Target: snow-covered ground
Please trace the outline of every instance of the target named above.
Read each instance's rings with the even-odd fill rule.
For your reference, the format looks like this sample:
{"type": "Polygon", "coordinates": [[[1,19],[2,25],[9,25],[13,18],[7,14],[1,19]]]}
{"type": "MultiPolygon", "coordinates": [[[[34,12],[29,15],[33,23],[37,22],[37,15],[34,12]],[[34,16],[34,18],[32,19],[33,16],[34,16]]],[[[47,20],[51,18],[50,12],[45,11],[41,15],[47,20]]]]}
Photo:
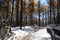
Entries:
{"type": "Polygon", "coordinates": [[[26,26],[27,27],[23,27],[22,31],[20,28],[19,30],[19,27],[12,28],[13,35],[9,38],[6,40],[51,40],[51,36],[47,33],[47,29],[45,28],[40,28],[36,27],[26,26]]]}

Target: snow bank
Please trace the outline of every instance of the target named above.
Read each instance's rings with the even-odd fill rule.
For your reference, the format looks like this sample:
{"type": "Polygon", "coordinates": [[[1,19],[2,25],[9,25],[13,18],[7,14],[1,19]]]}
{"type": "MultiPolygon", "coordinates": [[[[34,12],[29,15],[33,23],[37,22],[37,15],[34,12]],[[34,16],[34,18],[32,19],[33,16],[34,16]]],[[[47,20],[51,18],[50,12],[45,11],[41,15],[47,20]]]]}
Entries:
{"type": "Polygon", "coordinates": [[[28,35],[29,35],[29,33],[21,30],[15,30],[17,31],[12,31],[14,34],[7,40],[21,40],[28,35]]]}
{"type": "Polygon", "coordinates": [[[18,30],[17,31],[13,31],[16,36],[19,37],[17,36],[23,37],[23,36],[28,34],[29,33],[24,31],[18,30]]]}
{"type": "MultiPolygon", "coordinates": [[[[34,32],[30,32],[19,30],[21,29],[14,31],[11,32],[15,33],[8,39],[6,40],[51,40],[51,36],[47,33],[47,29],[45,28],[43,29],[41,29],[33,33],[34,32]]],[[[30,29],[30,27],[26,28],[25,26],[26,29],[30,29]]],[[[14,30],[15,30],[15,29],[14,28],[14,30]]]]}
{"type": "Polygon", "coordinates": [[[51,40],[51,36],[47,33],[46,29],[41,29],[37,31],[38,32],[33,33],[30,39],[33,40],[51,40]]]}

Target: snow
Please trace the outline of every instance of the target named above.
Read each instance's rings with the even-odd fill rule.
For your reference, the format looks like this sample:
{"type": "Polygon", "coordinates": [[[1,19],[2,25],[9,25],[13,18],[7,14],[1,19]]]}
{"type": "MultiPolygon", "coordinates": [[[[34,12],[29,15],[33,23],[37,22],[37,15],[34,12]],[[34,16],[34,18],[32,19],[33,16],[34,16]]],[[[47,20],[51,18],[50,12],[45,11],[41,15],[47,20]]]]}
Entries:
{"type": "Polygon", "coordinates": [[[14,33],[17,37],[20,36],[21,37],[28,34],[29,33],[24,31],[18,30],[17,31],[13,31],[14,33]]]}
{"type": "Polygon", "coordinates": [[[41,30],[43,29],[39,30],[33,34],[36,34],[34,35],[38,34],[38,36],[43,37],[49,37],[51,36],[47,33],[46,29],[41,30]]]}
{"type": "Polygon", "coordinates": [[[41,29],[36,32],[32,34],[32,38],[30,39],[35,40],[51,40],[51,36],[47,33],[46,29],[41,30],[43,29],[41,29]]]}
{"type": "Polygon", "coordinates": [[[27,30],[26,29],[30,29],[28,30],[32,29],[32,31],[34,31],[34,29],[33,28],[29,26],[29,27],[26,26],[25,28],[23,27],[24,28],[21,30],[18,28],[11,28],[15,30],[12,30],[13,34],[10,38],[6,39],[9,40],[51,40],[51,36],[47,33],[47,29],[46,28],[40,29],[35,32],[33,32],[29,31],[31,32],[26,31],[27,30]],[[23,29],[25,29],[25,30],[24,32],[24,30],[23,29]]]}

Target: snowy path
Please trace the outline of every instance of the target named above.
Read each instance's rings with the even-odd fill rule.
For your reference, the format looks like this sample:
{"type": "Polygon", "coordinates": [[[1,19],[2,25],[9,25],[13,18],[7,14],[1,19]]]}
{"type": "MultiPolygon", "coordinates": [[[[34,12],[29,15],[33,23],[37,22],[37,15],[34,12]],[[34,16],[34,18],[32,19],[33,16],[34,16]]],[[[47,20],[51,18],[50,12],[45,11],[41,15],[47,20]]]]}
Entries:
{"type": "Polygon", "coordinates": [[[51,40],[51,36],[47,33],[46,29],[41,29],[36,32],[32,34],[31,40],[51,40]]]}
{"type": "Polygon", "coordinates": [[[26,27],[22,29],[24,30],[20,30],[18,26],[17,28],[12,28],[12,32],[15,33],[8,39],[6,40],[51,40],[51,36],[47,33],[46,28],[40,29],[41,28],[36,28],[36,32],[34,32],[35,28],[34,29],[31,27],[26,27]],[[38,31],[37,32],[37,30],[38,30],[38,31]]]}

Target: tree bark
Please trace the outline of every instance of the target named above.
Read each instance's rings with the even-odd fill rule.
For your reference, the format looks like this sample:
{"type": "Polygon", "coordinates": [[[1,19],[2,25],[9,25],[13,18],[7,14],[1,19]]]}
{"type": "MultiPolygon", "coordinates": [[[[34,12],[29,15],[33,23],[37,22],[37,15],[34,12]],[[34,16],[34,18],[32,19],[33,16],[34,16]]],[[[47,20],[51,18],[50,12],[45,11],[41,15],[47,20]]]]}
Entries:
{"type": "Polygon", "coordinates": [[[21,7],[20,18],[20,29],[22,29],[23,19],[23,0],[21,0],[21,7]]]}
{"type": "Polygon", "coordinates": [[[16,26],[18,26],[19,20],[18,21],[19,16],[18,18],[19,10],[19,0],[17,0],[16,3],[17,3],[16,6],[16,26]]]}
{"type": "Polygon", "coordinates": [[[12,2],[12,8],[11,19],[11,26],[12,24],[13,17],[14,5],[14,0],[12,2]]]}
{"type": "Polygon", "coordinates": [[[58,9],[57,14],[57,24],[60,24],[60,0],[58,0],[58,6],[57,11],[58,9]]]}
{"type": "Polygon", "coordinates": [[[38,8],[39,16],[39,27],[40,25],[40,0],[39,0],[38,4],[38,8]]]}
{"type": "Polygon", "coordinates": [[[30,25],[33,25],[33,13],[34,9],[33,11],[34,5],[34,3],[31,4],[32,8],[30,11],[30,25]]]}
{"type": "Polygon", "coordinates": [[[8,20],[9,9],[9,0],[7,2],[7,18],[8,20]]]}

